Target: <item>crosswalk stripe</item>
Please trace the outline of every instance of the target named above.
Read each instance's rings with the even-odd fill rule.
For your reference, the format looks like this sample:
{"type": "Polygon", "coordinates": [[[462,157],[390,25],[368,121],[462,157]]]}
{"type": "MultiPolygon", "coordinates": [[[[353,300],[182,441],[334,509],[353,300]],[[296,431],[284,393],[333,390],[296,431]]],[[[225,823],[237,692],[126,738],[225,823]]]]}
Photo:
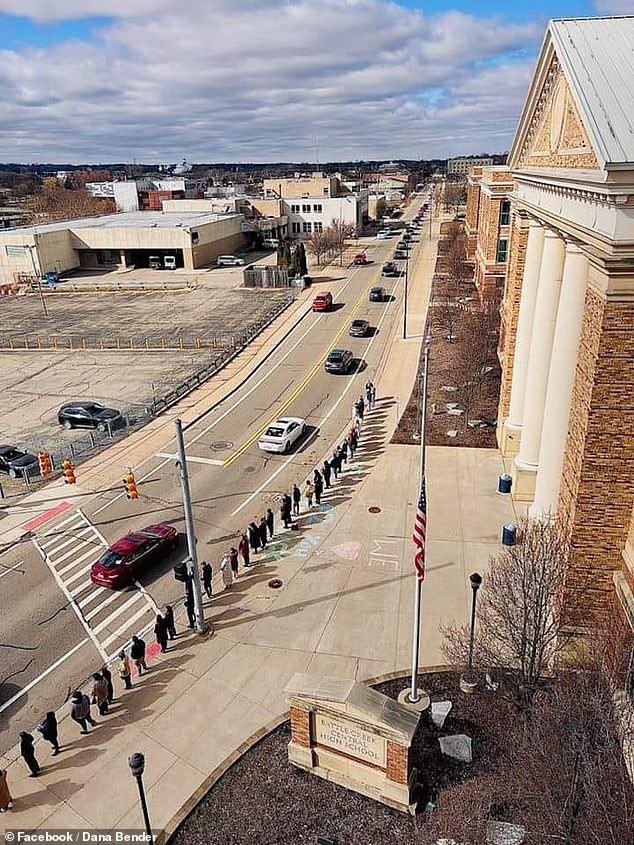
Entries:
{"type": "MultiPolygon", "coordinates": [[[[94,561],[99,555],[101,548],[95,550],[92,546],[89,550],[66,566],[61,569],[57,569],[58,573],[63,576],[88,558],[94,561]]],[[[53,565],[57,568],[57,561],[53,561],[53,565]]]]}
{"type": "Polygon", "coordinates": [[[104,587],[96,587],[95,585],[95,589],[87,596],[80,601],[76,602],[81,610],[82,610],[96,598],[100,593],[104,592],[108,589],[104,587]]]}
{"type": "Polygon", "coordinates": [[[118,629],[102,643],[102,647],[105,649],[113,642],[117,639],[139,619],[145,614],[150,611],[150,607],[144,606],[131,617],[118,629]]]}
{"type": "MultiPolygon", "coordinates": [[[[92,569],[92,563],[88,563],[87,565],[80,567],[80,569],[71,576],[65,578],[65,584],[68,586],[78,579],[84,576],[88,572],[92,569]]],[[[92,583],[92,581],[89,582],[92,583]]]]}
{"type": "MultiPolygon", "coordinates": [[[[93,586],[92,582],[90,578],[89,578],[83,582],[77,587],[71,590],[68,590],[70,594],[73,598],[77,595],[84,591],[88,587],[93,586]]],[[[65,588],[68,589],[68,587],[65,588]]]]}
{"type": "MultiPolygon", "coordinates": [[[[109,591],[110,595],[88,613],[84,615],[87,622],[88,621],[97,615],[106,607],[119,598],[120,594],[115,591],[109,591]]],[[[92,596],[83,604],[88,604],[94,597],[94,593],[92,596]]],[[[106,588],[100,588],[100,590],[104,590],[106,588]]]]}
{"type": "Polygon", "coordinates": [[[93,628],[96,634],[108,627],[115,618],[123,614],[126,609],[139,600],[143,598],[141,594],[135,591],[132,596],[105,619],[93,628]]]}
{"type": "Polygon", "coordinates": [[[77,511],[72,514],[65,520],[60,523],[57,523],[55,531],[57,531],[61,528],[67,525],[76,520],[78,521],[78,524],[85,524],[87,522],[80,511],[77,511]]]}
{"type": "Polygon", "coordinates": [[[56,538],[56,542],[47,544],[43,546],[49,557],[52,557],[51,552],[52,550],[56,553],[67,547],[72,545],[78,541],[83,542],[82,538],[84,534],[93,533],[90,528],[85,528],[80,532],[78,532],[69,537],[67,532],[56,538]],[[63,540],[65,542],[59,542],[63,540]]]}

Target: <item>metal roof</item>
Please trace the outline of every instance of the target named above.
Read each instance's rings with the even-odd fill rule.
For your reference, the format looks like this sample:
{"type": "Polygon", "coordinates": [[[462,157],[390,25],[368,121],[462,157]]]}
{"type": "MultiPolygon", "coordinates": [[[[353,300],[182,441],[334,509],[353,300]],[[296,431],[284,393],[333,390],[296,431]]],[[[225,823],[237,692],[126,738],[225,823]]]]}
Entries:
{"type": "Polygon", "coordinates": [[[179,228],[188,228],[192,226],[200,226],[238,216],[236,213],[189,212],[136,211],[132,212],[122,212],[99,216],[44,223],[23,227],[14,227],[0,230],[2,234],[12,233],[17,230],[22,233],[39,234],[47,232],[71,229],[92,228],[139,228],[143,229],[154,228],[166,229],[179,228]]]}
{"type": "Polygon", "coordinates": [[[549,26],[552,42],[598,157],[607,165],[634,163],[634,16],[564,19],[551,20],[549,26]]]}

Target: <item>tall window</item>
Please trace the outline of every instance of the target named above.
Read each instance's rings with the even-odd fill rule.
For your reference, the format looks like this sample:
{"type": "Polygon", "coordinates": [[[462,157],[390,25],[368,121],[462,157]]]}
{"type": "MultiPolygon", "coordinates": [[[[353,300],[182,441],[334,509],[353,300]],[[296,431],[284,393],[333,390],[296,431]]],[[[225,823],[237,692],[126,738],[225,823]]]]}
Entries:
{"type": "Polygon", "coordinates": [[[314,222],[313,227],[315,232],[322,232],[323,230],[323,226],[322,222],[316,221],[318,222],[314,222]]]}
{"type": "Polygon", "coordinates": [[[300,205],[298,204],[291,204],[291,213],[300,213],[300,205]]]}
{"type": "Polygon", "coordinates": [[[298,222],[292,222],[292,233],[295,234],[299,234],[300,232],[300,223],[298,222]]]}
{"type": "Polygon", "coordinates": [[[506,263],[508,255],[508,239],[500,239],[498,242],[496,260],[497,263],[506,263]]]}
{"type": "Polygon", "coordinates": [[[311,222],[303,222],[303,232],[306,233],[311,233],[312,229],[312,225],[311,222]]]}
{"type": "Polygon", "coordinates": [[[506,226],[510,224],[511,204],[509,200],[505,200],[501,202],[500,209],[500,226],[506,226]]]}
{"type": "Polygon", "coordinates": [[[322,204],[314,204],[313,207],[313,213],[322,213],[323,208],[322,204]]]}
{"type": "Polygon", "coordinates": [[[310,213],[311,209],[311,208],[310,204],[302,204],[302,213],[310,213]]]}

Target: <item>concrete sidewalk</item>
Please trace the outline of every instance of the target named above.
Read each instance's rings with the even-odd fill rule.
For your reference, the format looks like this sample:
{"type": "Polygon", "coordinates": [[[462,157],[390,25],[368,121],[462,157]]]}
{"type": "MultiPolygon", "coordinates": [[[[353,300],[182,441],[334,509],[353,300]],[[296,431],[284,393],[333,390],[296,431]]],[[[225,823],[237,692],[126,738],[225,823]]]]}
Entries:
{"type": "MultiPolygon", "coordinates": [[[[208,607],[217,631],[210,639],[182,633],[166,654],[153,657],[148,674],[136,679],[133,690],[124,693],[116,678],[116,703],[89,736],[80,737],[78,726],[67,719],[59,725],[64,752],[51,761],[48,744],[37,742],[37,756],[44,770],[38,779],[30,779],[21,760],[10,765],[8,779],[15,801],[14,810],[0,817],[0,828],[142,828],[138,797],[127,764],[127,755],[140,750],[146,757],[145,784],[153,827],[170,831],[200,794],[253,739],[282,718],[287,708],[283,689],[295,671],[333,675],[363,680],[410,669],[414,575],[411,532],[419,485],[419,448],[388,443],[414,382],[430,280],[431,254],[422,259],[411,286],[411,332],[418,326],[418,338],[395,341],[378,368],[378,404],[365,418],[359,452],[317,508],[301,514],[299,534],[281,529],[253,568],[243,571],[231,590],[217,594],[208,607]],[[274,591],[267,584],[272,577],[282,579],[282,588],[274,591]]],[[[502,524],[515,518],[510,500],[495,493],[497,476],[504,468],[498,451],[432,447],[427,449],[428,525],[428,576],[424,586],[421,666],[442,663],[438,623],[467,617],[469,595],[468,576],[475,568],[485,572],[488,555],[498,549],[502,524]]]]}

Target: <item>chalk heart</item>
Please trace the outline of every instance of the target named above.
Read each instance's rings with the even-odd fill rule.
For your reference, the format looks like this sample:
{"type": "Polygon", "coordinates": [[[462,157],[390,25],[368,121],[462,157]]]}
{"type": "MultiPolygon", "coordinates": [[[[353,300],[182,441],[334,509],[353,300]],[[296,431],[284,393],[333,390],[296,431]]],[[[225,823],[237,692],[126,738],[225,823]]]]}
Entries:
{"type": "Polygon", "coordinates": [[[357,559],[361,550],[361,543],[351,541],[332,547],[331,551],[340,558],[345,560],[352,561],[357,559]]]}

